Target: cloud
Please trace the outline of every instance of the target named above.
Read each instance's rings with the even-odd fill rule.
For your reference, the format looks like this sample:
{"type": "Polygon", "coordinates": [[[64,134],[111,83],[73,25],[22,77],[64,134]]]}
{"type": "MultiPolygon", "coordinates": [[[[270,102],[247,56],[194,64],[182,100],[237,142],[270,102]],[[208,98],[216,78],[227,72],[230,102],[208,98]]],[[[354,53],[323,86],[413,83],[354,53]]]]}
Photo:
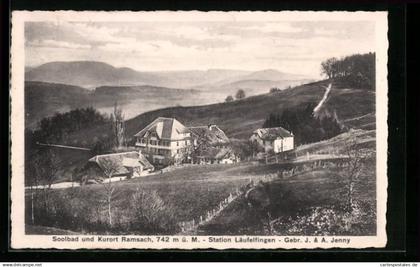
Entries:
{"type": "Polygon", "coordinates": [[[370,22],[328,22],[310,21],[288,22],[217,21],[185,22],[60,22],[34,22],[25,24],[25,35],[28,63],[34,65],[57,60],[93,60],[104,61],[118,67],[130,67],[142,70],[163,70],[225,68],[254,70],[274,68],[291,72],[319,73],[319,65],[322,60],[334,56],[338,57],[354,53],[362,53],[374,50],[374,28],[370,22]]]}
{"type": "Polygon", "coordinates": [[[92,47],[89,45],[85,45],[74,43],[62,41],[50,40],[35,40],[31,42],[28,42],[27,46],[44,47],[56,48],[75,49],[88,49],[92,47]]]}
{"type": "Polygon", "coordinates": [[[302,32],[302,28],[293,26],[289,23],[266,23],[261,26],[253,26],[245,28],[246,29],[255,30],[266,33],[295,33],[302,32]]]}

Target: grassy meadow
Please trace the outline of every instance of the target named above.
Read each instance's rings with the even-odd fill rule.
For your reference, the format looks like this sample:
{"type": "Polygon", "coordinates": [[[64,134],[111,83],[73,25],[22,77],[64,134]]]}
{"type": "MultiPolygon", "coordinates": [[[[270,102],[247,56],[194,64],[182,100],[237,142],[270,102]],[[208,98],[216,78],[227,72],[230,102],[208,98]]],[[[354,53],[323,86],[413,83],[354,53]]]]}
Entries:
{"type": "MultiPolygon", "coordinates": [[[[97,232],[104,233],[131,233],[129,225],[133,220],[133,195],[140,191],[149,193],[154,192],[165,207],[165,213],[161,216],[170,218],[172,226],[168,231],[175,233],[180,230],[176,227],[179,222],[199,219],[199,217],[205,215],[207,210],[217,207],[219,203],[237,189],[247,184],[252,179],[257,179],[268,170],[266,165],[255,165],[255,163],[241,163],[229,165],[194,165],[164,173],[121,181],[113,182],[114,191],[111,204],[114,221],[113,227],[107,227],[108,218],[105,187],[101,184],[96,184],[64,189],[52,190],[49,197],[53,201],[52,208],[54,216],[48,219],[42,218],[34,224],[87,233],[97,232]],[[255,172],[248,172],[251,168],[255,172]]],[[[31,194],[27,189],[26,200],[26,205],[30,207],[31,194]]],[[[28,207],[26,217],[27,222],[31,224],[31,211],[28,207]]],[[[43,198],[40,194],[39,198],[41,203],[43,198]]]]}

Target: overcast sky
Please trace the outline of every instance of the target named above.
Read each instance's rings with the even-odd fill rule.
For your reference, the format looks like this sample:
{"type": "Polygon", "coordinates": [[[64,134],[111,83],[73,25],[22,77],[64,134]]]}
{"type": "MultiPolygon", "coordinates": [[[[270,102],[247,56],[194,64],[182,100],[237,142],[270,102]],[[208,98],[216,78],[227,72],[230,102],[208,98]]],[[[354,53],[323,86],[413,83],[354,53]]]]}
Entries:
{"type": "Polygon", "coordinates": [[[25,22],[25,57],[27,66],[34,66],[53,61],[74,61],[85,60],[102,61],[117,67],[128,67],[142,71],[228,69],[251,70],[276,69],[280,71],[319,77],[320,73],[320,62],[332,56],[338,57],[358,53],[374,52],[375,44],[375,30],[373,22],[353,21],[335,21],[263,22],[259,21],[239,22],[231,21],[221,22],[71,22],[57,21],[59,22],[25,22]]]}

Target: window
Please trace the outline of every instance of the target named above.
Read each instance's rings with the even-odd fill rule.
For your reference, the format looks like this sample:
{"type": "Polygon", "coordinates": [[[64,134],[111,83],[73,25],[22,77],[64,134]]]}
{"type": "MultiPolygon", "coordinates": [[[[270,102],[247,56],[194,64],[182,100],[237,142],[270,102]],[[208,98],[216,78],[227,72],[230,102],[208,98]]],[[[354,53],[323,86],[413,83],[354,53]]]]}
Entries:
{"type": "Polygon", "coordinates": [[[179,141],[177,141],[177,146],[179,146],[179,141]]]}

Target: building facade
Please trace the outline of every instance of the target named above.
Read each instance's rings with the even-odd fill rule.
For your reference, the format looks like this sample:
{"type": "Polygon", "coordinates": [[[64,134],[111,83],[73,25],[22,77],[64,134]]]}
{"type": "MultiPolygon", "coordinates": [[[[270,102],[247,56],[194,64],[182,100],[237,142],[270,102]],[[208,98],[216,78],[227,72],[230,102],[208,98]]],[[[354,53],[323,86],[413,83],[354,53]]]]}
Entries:
{"type": "Polygon", "coordinates": [[[135,144],[152,163],[159,165],[166,165],[172,162],[175,163],[181,160],[188,155],[188,151],[191,145],[192,139],[191,134],[187,127],[186,127],[174,118],[169,118],[159,117],[135,135],[136,140],[135,144]]]}
{"type": "Polygon", "coordinates": [[[159,165],[167,165],[180,163],[184,162],[200,164],[207,163],[232,163],[238,161],[229,147],[229,139],[221,129],[215,125],[211,124],[206,126],[187,127],[174,118],[169,118],[159,117],[135,135],[136,140],[135,144],[149,160],[152,164],[159,165]],[[221,153],[228,151],[230,153],[221,153]]]}
{"type": "Polygon", "coordinates": [[[266,153],[270,152],[279,153],[292,150],[294,149],[294,137],[293,133],[281,127],[277,127],[273,128],[262,128],[255,130],[250,138],[250,141],[255,142],[261,147],[263,148],[266,153]]]}

